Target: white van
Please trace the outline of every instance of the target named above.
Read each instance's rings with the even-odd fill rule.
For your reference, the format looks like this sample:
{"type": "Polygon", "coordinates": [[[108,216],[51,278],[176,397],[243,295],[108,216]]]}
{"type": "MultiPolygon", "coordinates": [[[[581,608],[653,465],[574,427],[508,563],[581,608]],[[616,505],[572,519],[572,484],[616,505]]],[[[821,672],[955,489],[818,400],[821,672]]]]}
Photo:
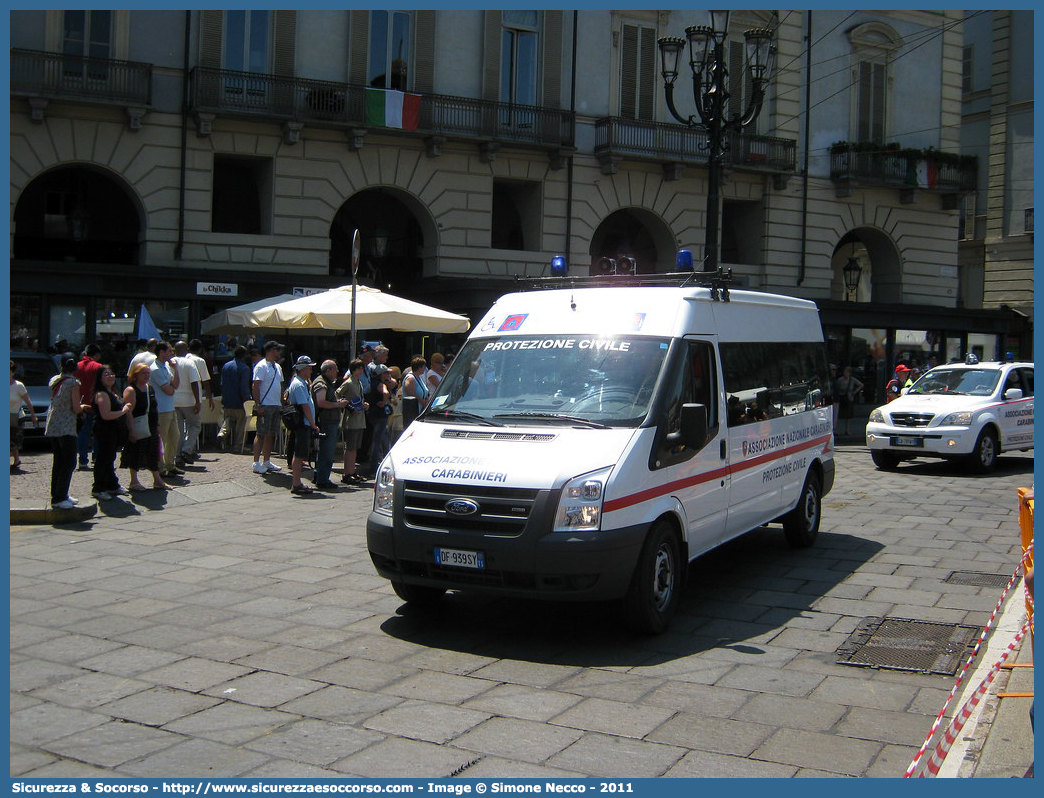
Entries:
{"type": "Polygon", "coordinates": [[[475,328],[425,411],[403,434],[377,470],[374,507],[367,520],[367,543],[375,568],[407,603],[430,603],[449,589],[511,597],[584,600],[620,599],[633,629],[662,632],[674,611],[688,562],[728,540],[770,521],[781,521],[788,542],[798,547],[812,544],[820,527],[821,499],[833,487],[834,471],[831,408],[822,391],[828,384],[826,353],[817,309],[813,302],[781,296],[708,287],[638,287],[632,285],[528,291],[503,295],[475,328]]]}

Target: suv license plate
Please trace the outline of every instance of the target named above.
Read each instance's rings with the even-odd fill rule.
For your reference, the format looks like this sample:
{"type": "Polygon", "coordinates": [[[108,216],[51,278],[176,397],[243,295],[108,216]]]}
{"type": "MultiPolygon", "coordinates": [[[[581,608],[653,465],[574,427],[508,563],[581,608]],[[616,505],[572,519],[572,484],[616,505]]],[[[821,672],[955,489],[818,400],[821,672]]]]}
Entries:
{"type": "Polygon", "coordinates": [[[915,436],[897,436],[892,438],[891,442],[893,446],[910,447],[923,447],[923,439],[915,436]]]}
{"type": "Polygon", "coordinates": [[[438,565],[460,567],[476,569],[484,569],[485,565],[483,552],[440,548],[436,547],[434,551],[435,555],[435,563],[438,565]]]}

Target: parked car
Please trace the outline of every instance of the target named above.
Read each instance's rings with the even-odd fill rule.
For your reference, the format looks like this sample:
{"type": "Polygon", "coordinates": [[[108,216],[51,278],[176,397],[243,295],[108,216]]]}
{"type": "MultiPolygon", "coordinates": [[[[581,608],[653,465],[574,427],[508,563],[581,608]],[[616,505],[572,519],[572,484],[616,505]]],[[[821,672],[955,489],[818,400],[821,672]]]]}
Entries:
{"type": "Polygon", "coordinates": [[[26,436],[42,436],[44,432],[51,396],[48,384],[51,378],[57,374],[58,370],[51,356],[40,352],[24,351],[13,351],[10,356],[16,367],[16,378],[25,385],[38,420],[34,426],[24,406],[20,412],[20,422],[26,436]]]}
{"type": "Polygon", "coordinates": [[[874,463],[883,470],[894,469],[901,461],[918,457],[931,457],[964,460],[972,471],[982,474],[993,470],[998,453],[1013,450],[1025,451],[1034,448],[1034,409],[1033,362],[981,362],[971,354],[964,363],[953,363],[931,369],[897,399],[872,411],[866,429],[866,441],[874,463]]]}

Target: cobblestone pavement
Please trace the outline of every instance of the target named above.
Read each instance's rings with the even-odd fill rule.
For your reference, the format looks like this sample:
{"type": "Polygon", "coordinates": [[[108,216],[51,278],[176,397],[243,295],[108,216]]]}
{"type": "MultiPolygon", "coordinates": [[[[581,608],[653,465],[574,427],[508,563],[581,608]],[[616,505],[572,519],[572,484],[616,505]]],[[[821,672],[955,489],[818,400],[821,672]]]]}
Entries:
{"type": "MultiPolygon", "coordinates": [[[[249,472],[250,456],[207,454],[181,488],[106,502],[93,520],[64,526],[18,526],[11,530],[11,775],[22,777],[617,777],[899,776],[911,760],[954,683],[951,677],[838,665],[834,652],[864,617],[879,615],[982,626],[1001,591],[943,581],[954,570],[1011,575],[1020,557],[1016,488],[1032,484],[1032,455],[1006,456],[991,477],[971,477],[952,465],[925,462],[887,473],[875,471],[863,446],[838,447],[837,485],[825,501],[823,530],[814,548],[790,551],[778,527],[758,529],[693,563],[687,592],[669,633],[639,638],[620,629],[613,606],[508,601],[449,594],[435,612],[411,613],[373,569],[365,548],[364,522],[372,494],[366,489],[305,497],[290,496],[286,474],[262,477],[249,472]]],[[[23,474],[12,476],[11,500],[46,496],[50,455],[30,449],[23,474]]],[[[77,472],[72,495],[89,498],[89,474],[77,472]]]]}

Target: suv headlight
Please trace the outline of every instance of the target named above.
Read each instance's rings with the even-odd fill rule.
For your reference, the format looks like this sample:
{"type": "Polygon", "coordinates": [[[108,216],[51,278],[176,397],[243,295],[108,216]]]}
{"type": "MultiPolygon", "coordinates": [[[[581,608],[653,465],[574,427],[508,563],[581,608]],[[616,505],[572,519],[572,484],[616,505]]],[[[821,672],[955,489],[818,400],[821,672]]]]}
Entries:
{"type": "Polygon", "coordinates": [[[599,529],[605,489],[612,467],[579,476],[567,482],[562,491],[555,518],[554,531],[595,531],[599,529]]]}
{"type": "Polygon", "coordinates": [[[974,415],[972,412],[964,411],[951,413],[942,420],[942,426],[970,426],[974,415]]]}
{"type": "Polygon", "coordinates": [[[375,479],[375,486],[374,511],[390,516],[392,514],[395,478],[395,472],[393,462],[390,457],[386,457],[377,471],[375,479]]]}
{"type": "Polygon", "coordinates": [[[869,417],[869,421],[873,423],[885,423],[884,415],[880,408],[875,408],[871,413],[869,417]]]}

